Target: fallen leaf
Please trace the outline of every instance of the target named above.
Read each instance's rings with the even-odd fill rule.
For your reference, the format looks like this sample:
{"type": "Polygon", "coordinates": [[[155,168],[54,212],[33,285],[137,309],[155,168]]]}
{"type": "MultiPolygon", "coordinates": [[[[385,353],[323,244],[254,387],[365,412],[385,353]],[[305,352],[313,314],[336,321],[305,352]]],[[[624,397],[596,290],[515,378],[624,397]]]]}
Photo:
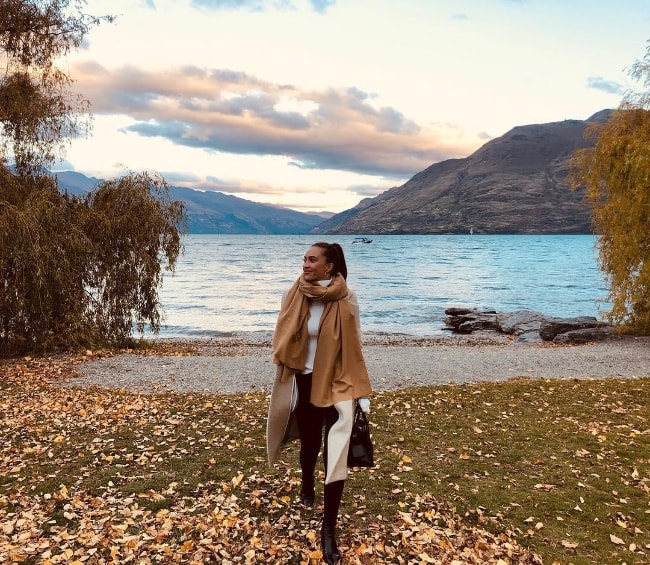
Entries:
{"type": "Polygon", "coordinates": [[[560,542],[562,546],[568,549],[574,549],[578,547],[578,543],[566,540],[561,540],[561,542],[560,542]]]}

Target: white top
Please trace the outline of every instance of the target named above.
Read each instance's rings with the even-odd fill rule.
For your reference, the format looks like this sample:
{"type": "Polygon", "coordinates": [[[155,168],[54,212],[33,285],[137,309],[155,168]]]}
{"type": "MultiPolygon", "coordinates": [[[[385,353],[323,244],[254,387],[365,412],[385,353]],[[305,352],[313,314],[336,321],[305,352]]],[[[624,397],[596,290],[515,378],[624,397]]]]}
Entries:
{"type": "MultiPolygon", "coordinates": [[[[309,303],[310,318],[309,316],[307,327],[309,336],[305,364],[305,368],[302,372],[303,374],[312,372],[315,358],[320,322],[325,307],[325,303],[318,301],[310,300],[309,303]]],[[[317,283],[322,286],[329,286],[332,280],[322,280],[317,283]]]]}

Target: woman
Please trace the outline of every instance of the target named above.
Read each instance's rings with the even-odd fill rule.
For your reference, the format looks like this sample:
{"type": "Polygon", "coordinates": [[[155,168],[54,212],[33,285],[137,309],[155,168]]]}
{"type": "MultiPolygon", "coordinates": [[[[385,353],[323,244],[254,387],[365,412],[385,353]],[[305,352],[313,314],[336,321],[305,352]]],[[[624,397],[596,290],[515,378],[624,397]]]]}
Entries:
{"type": "Polygon", "coordinates": [[[371,387],[361,348],[360,327],[357,301],[346,285],[347,267],[341,245],[318,242],[310,247],[304,257],[302,275],[284,295],[273,340],[274,362],[278,367],[269,409],[267,428],[267,448],[270,465],[275,462],[282,444],[287,440],[291,410],[295,414],[300,442],[300,462],[302,475],[301,502],[307,506],[313,506],[315,498],[314,473],[325,430],[323,457],[325,470],[324,503],[321,542],[324,560],[329,564],[340,563],[341,557],[335,541],[335,528],[347,470],[347,454],[352,427],[355,401],[359,399],[362,409],[368,410],[371,387]]]}

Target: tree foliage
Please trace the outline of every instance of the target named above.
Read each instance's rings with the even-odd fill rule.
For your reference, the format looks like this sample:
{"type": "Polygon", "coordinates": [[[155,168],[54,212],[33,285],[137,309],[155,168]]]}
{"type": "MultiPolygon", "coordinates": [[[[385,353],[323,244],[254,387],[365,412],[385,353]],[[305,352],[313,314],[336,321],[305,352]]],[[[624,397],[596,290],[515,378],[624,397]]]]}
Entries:
{"type": "Polygon", "coordinates": [[[142,173],[103,183],[82,199],[61,194],[51,177],[16,177],[5,168],[0,169],[0,353],[13,353],[109,343],[122,344],[130,339],[134,327],[142,333],[147,323],[153,331],[158,331],[160,323],[160,305],[157,292],[164,268],[172,271],[181,249],[180,224],[183,219],[183,203],[170,200],[166,183],[161,179],[142,173]]]}
{"type": "Polygon", "coordinates": [[[70,94],[71,77],[55,65],[58,60],[80,45],[89,28],[112,17],[95,17],[83,14],[84,0],[0,0],[0,62],[4,63],[4,74],[0,76],[0,353],[13,353],[105,343],[121,344],[130,338],[134,328],[142,333],[147,323],[155,333],[160,326],[160,305],[157,292],[164,268],[172,270],[181,248],[181,232],[184,215],[182,203],[171,201],[165,180],[144,173],[133,174],[101,184],[83,199],[60,193],[55,179],[43,172],[66,142],[83,131],[88,107],[86,102],[70,94]],[[13,161],[15,174],[4,164],[13,161]]]}
{"type": "MultiPolygon", "coordinates": [[[[574,186],[585,186],[586,196],[593,208],[593,218],[597,232],[601,234],[598,241],[600,265],[609,282],[609,298],[612,308],[605,316],[625,331],[644,334],[650,334],[650,90],[639,93],[628,93],[618,109],[614,111],[606,123],[595,123],[588,128],[587,135],[593,138],[594,146],[577,152],[574,157],[572,172],[574,186]]],[[[643,61],[638,61],[632,66],[630,74],[635,80],[642,80],[645,88],[650,88],[650,46],[643,61]]]]}
{"type": "Polygon", "coordinates": [[[111,16],[95,17],[82,13],[86,0],[0,0],[0,60],[5,71],[0,77],[0,150],[2,155],[11,157],[18,171],[22,173],[36,172],[51,163],[68,140],[89,130],[88,102],[81,97],[72,95],[70,88],[73,79],[56,64],[57,60],[79,46],[88,31],[103,20],[111,20],[111,16]]]}
{"type": "Polygon", "coordinates": [[[168,189],[164,180],[141,173],[106,182],[89,194],[84,203],[91,214],[84,230],[94,247],[95,252],[90,261],[87,284],[92,291],[92,310],[95,326],[111,339],[124,339],[130,335],[134,323],[140,333],[148,323],[153,331],[157,332],[160,324],[159,304],[157,289],[162,282],[162,261],[168,270],[172,270],[181,249],[179,226],[183,220],[184,205],[178,201],[170,201],[168,189]]]}

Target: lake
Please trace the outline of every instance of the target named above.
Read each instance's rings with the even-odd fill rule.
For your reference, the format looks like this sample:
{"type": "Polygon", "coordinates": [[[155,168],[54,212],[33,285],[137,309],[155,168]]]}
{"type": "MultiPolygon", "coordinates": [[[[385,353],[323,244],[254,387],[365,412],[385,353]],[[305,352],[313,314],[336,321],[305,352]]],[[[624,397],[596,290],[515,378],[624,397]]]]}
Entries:
{"type": "Polygon", "coordinates": [[[417,336],[446,335],[444,309],[454,306],[476,307],[505,312],[523,309],[535,310],[547,315],[564,317],[584,315],[599,316],[600,310],[607,310],[605,280],[598,267],[597,238],[590,235],[468,235],[406,235],[370,236],[372,243],[352,244],[354,236],[270,235],[189,235],[184,237],[185,252],[178,260],[175,274],[166,273],[160,295],[165,315],[160,337],[208,337],[223,332],[273,330],[282,294],[300,274],[304,252],[319,238],[343,245],[348,265],[348,283],[358,295],[363,332],[402,333],[417,336]]]}

